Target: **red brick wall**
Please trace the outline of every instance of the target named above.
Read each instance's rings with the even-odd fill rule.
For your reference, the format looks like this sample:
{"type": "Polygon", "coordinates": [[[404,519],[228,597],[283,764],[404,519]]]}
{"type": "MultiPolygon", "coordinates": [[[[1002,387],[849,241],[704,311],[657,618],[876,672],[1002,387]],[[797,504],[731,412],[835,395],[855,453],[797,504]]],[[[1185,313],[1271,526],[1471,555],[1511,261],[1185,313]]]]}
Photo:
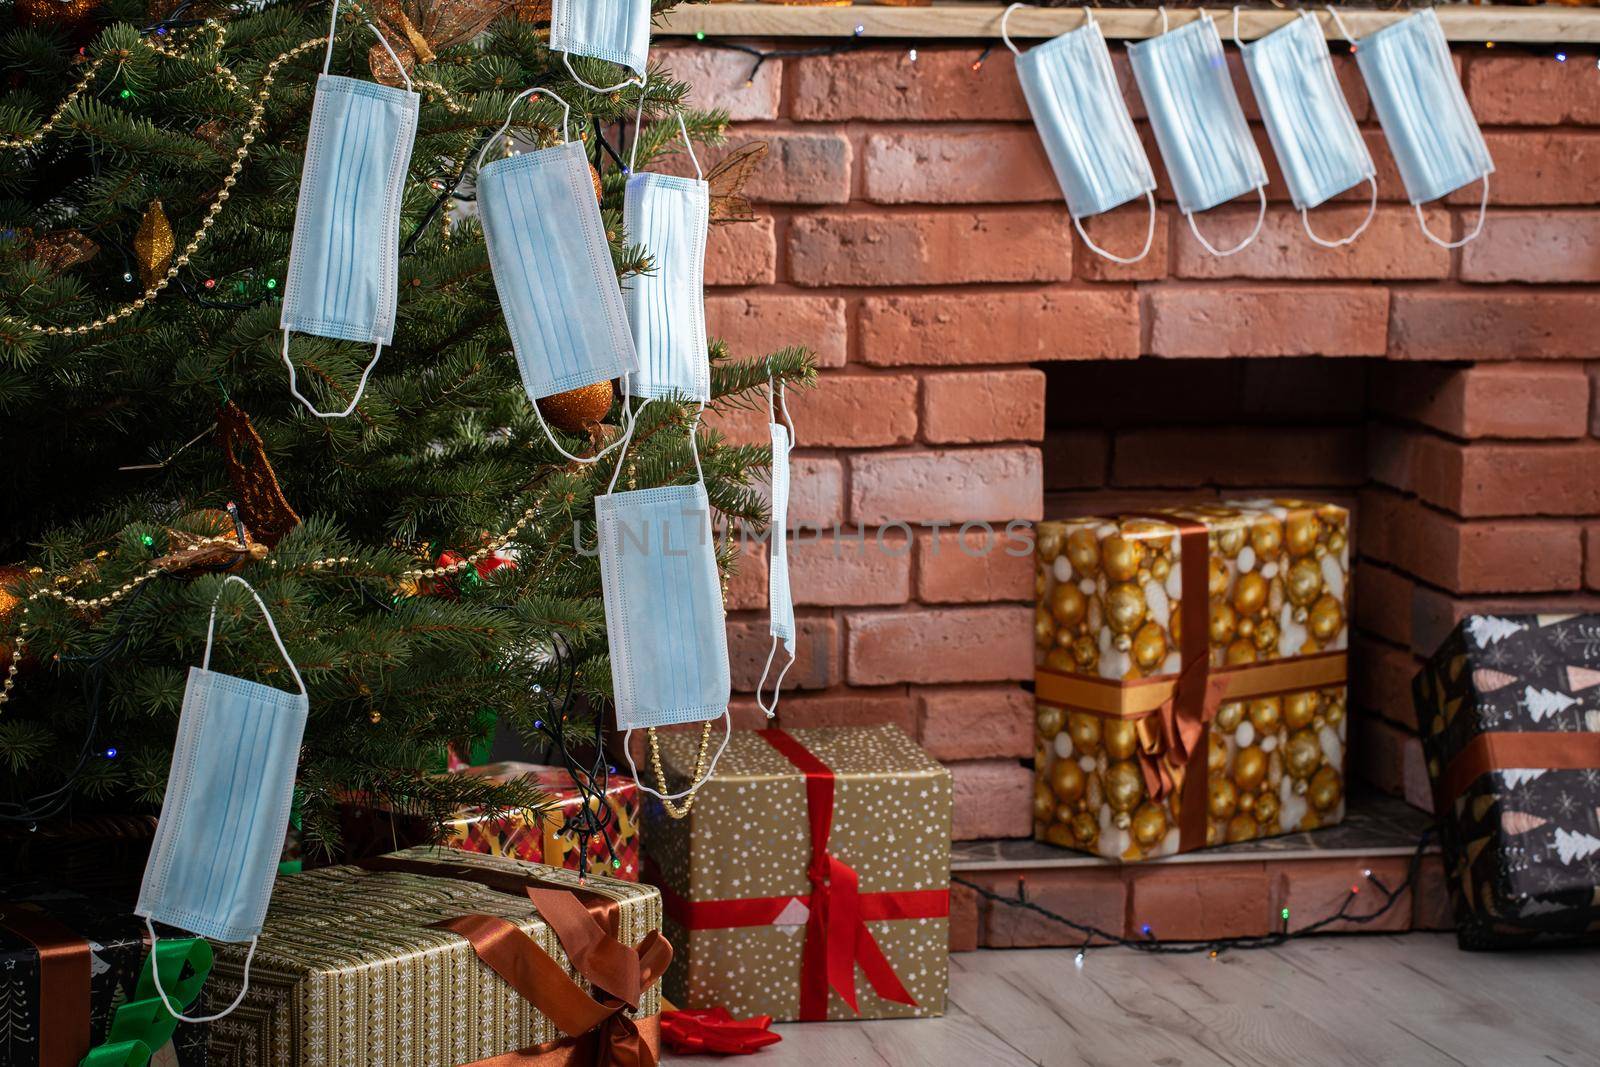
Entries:
{"type": "MultiPolygon", "coordinates": [[[[1276,174],[1263,235],[1246,253],[1212,259],[1190,237],[1164,183],[1154,251],[1135,267],[1110,265],[1077,244],[1003,49],[972,70],[980,46],[917,41],[765,63],[749,85],[750,57],[687,42],[663,48],[666,63],[697,86],[697,102],[731,110],[735,143],[764,138],[772,153],[752,186],[761,219],[714,229],[708,264],[710,326],[742,355],[800,342],[819,352],[821,388],[792,401],[799,434],[792,519],[822,525],[1038,519],[1050,490],[1321,489],[1360,499],[1356,695],[1374,713],[1357,723],[1356,758],[1386,789],[1424,798],[1406,686],[1415,661],[1471,607],[1577,599],[1600,586],[1600,451],[1590,413],[1590,360],[1600,356],[1600,122],[1592,62],[1469,48],[1456,50],[1498,166],[1486,234],[1461,251],[1444,251],[1422,238],[1348,55],[1337,58],[1345,88],[1378,162],[1381,205],[1371,229],[1351,247],[1330,252],[1306,241],[1276,174]],[[1243,359],[1365,356],[1359,361],[1292,360],[1244,366],[1243,359]],[[1214,414],[1196,422],[1180,409],[1202,399],[1214,414]]],[[[892,721],[907,727],[957,775],[957,837],[1028,834],[1031,738],[1030,565],[1000,553],[979,561],[957,550],[955,531],[889,532],[892,553],[810,538],[792,548],[801,652],[778,716],[784,726],[892,721]]],[[[755,556],[730,591],[736,690],[750,692],[767,654],[764,562],[755,556]]],[[[1133,249],[1143,236],[1144,210],[1132,205],[1090,224],[1102,246],[1133,249]]],[[[1241,203],[1203,217],[1212,242],[1231,245],[1254,222],[1255,206],[1241,203]]],[[[1477,206],[1475,188],[1426,209],[1435,232],[1463,232],[1477,206]]],[[[1363,188],[1315,215],[1324,235],[1352,228],[1366,208],[1363,188]]],[[[730,436],[765,441],[763,411],[722,420],[730,436]]],[[[739,698],[740,722],[758,721],[751,699],[739,698]]]]}

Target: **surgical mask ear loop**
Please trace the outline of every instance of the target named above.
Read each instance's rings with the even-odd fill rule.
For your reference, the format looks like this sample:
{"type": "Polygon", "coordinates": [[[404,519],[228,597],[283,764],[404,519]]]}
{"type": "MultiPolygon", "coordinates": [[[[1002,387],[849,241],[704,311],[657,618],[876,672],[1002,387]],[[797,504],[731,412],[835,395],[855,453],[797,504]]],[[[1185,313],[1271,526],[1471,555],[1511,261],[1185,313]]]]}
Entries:
{"type": "MultiPolygon", "coordinates": [[[[624,732],[624,753],[632,776],[640,790],[664,802],[676,801],[692,796],[703,785],[713,777],[716,766],[723,754],[731,738],[731,709],[725,709],[724,715],[725,731],[724,737],[710,761],[703,775],[685,789],[675,793],[665,794],[653,789],[645,783],[637,768],[631,749],[631,739],[634,729],[630,728],[624,732]]],[[[665,785],[664,778],[661,784],[665,785]]]]}
{"type": "Polygon", "coordinates": [[[159,997],[165,1009],[173,1018],[183,1022],[195,1024],[213,1022],[229,1016],[241,1005],[249,990],[250,970],[254,955],[258,946],[259,936],[251,938],[243,970],[242,988],[231,1004],[221,1012],[207,1016],[191,1017],[183,1014],[173,1006],[162,985],[159,966],[155,964],[155,953],[158,940],[151,919],[146,917],[145,921],[151,944],[151,973],[159,997]]]}
{"type": "Polygon", "coordinates": [[[1017,9],[1030,6],[1021,2],[1010,4],[1002,13],[999,27],[1001,38],[1005,46],[1015,55],[1021,55],[1020,51],[1009,36],[1007,26],[1011,14],[1017,9]]]}
{"type": "Polygon", "coordinates": [[[1445,249],[1456,249],[1468,244],[1480,235],[1486,220],[1486,213],[1489,196],[1489,177],[1486,173],[1481,179],[1483,189],[1476,223],[1471,231],[1458,241],[1446,241],[1433,234],[1428,228],[1420,203],[1413,204],[1421,230],[1428,239],[1445,249]]]}
{"type": "Polygon", "coordinates": [[[642,88],[645,80],[643,76],[631,77],[609,86],[599,86],[590,83],[576,73],[570,61],[570,52],[563,51],[561,55],[565,66],[570,76],[576,83],[592,92],[603,94],[613,92],[637,84],[642,88]]]}
{"type": "MultiPolygon", "coordinates": [[[[273,639],[303,697],[308,693],[302,677],[288,653],[271,615],[261,597],[245,579],[234,574],[225,578],[213,602],[208,622],[206,649],[202,658],[201,670],[209,670],[209,663],[214,645],[217,610],[223,587],[230,583],[237,583],[246,589],[259,607],[273,639]]],[[[219,1013],[201,1017],[191,1017],[183,1014],[173,1006],[162,985],[159,968],[153,963],[158,939],[149,916],[145,919],[151,942],[152,965],[151,972],[156,988],[164,1007],[173,1018],[189,1023],[206,1023],[219,1020],[229,1015],[238,1008],[248,993],[251,964],[259,942],[259,935],[251,938],[243,970],[243,984],[237,996],[229,1006],[219,1013]]]]}
{"type": "MultiPolygon", "coordinates": [[[[642,127],[642,117],[646,96],[644,83],[641,79],[638,107],[636,113],[636,123],[634,136],[629,155],[628,170],[630,174],[635,173],[637,153],[642,127]]],[[[675,117],[679,127],[686,151],[695,170],[697,180],[704,180],[704,174],[693,148],[681,110],[675,117]]]]}
{"type": "MultiPolygon", "coordinates": [[[[782,639],[774,633],[771,638],[771,645],[756,692],[756,703],[769,720],[774,718],[779,704],[783,679],[798,658],[791,654],[774,682],[771,704],[765,703],[763,693],[778,648],[782,639]]],[[[782,411],[783,420],[788,436],[788,448],[793,449],[796,438],[794,427],[786,406],[781,378],[776,385],[777,409],[782,411]]],[[[774,379],[769,377],[768,389],[769,423],[777,423],[777,414],[774,408],[774,379]]],[[[786,530],[774,529],[769,532],[769,536],[774,539],[786,537],[786,530]]]]}
{"type": "MultiPolygon", "coordinates": [[[[373,357],[365,367],[359,380],[355,396],[342,411],[321,411],[298,390],[296,369],[289,356],[290,331],[284,329],[282,359],[288,371],[290,393],[314,416],[325,419],[347,417],[353,412],[362,398],[370,376],[380,359],[383,343],[376,342],[373,357]]],[[[398,56],[384,36],[372,22],[363,20],[393,61],[409,92],[414,90],[412,80],[398,56]]],[[[323,74],[327,75],[330,69],[340,0],[333,2],[323,74]]]]}

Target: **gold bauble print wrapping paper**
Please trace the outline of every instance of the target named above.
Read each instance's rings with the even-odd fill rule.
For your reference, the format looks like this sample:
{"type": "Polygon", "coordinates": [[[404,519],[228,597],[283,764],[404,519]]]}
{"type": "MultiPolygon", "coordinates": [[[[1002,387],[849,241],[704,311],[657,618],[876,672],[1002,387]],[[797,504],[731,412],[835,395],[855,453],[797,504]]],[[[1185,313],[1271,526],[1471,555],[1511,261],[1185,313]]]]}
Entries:
{"type": "MultiPolygon", "coordinates": [[[[676,954],[663,982],[664,995],[677,1007],[726,1006],[737,1018],[766,1013],[781,1021],[799,1018],[802,955],[806,936],[806,907],[812,888],[807,872],[812,853],[805,775],[756,731],[735,731],[712,779],[698,791],[691,813],[683,820],[668,819],[659,802],[646,802],[643,837],[655,878],[669,892],[694,903],[791,896],[797,901],[776,924],[725,929],[686,929],[669,916],[662,927],[676,954]]],[[[948,889],[952,799],[950,774],[895,726],[789,730],[790,735],[834,773],[834,803],[829,852],[857,871],[861,895],[948,889]]],[[[917,1006],[904,1005],[878,996],[858,969],[859,1016],[834,992],[827,998],[828,1019],[916,1017],[943,1014],[948,977],[948,917],[871,921],[865,924],[917,1006]]],[[[686,782],[695,762],[698,734],[677,733],[660,736],[662,761],[672,783],[686,782]]]]}
{"type": "Polygon", "coordinates": [[[1131,689],[1180,672],[1185,566],[1204,566],[1209,670],[1243,676],[1263,664],[1295,677],[1294,661],[1319,663],[1318,672],[1337,681],[1223,700],[1171,796],[1153,800],[1138,761],[1141,732],[1155,733],[1154,719],[1118,718],[1040,696],[1036,709],[1035,835],[1039,840],[1128,862],[1168,855],[1193,847],[1230,843],[1330,825],[1343,819],[1347,690],[1343,682],[1349,615],[1351,534],[1349,512],[1338,505],[1286,500],[1255,501],[1165,509],[1119,518],[1094,516],[1038,524],[1036,547],[1035,659],[1041,674],[1078,676],[1131,689]],[[1205,840],[1180,843],[1180,815],[1187,790],[1203,790],[1205,840]],[[1209,554],[1203,561],[1185,560],[1178,529],[1162,517],[1204,524],[1209,554]]]}
{"type": "MultiPolygon", "coordinates": [[[[409,873],[368,871],[357,867],[332,867],[279,878],[250,974],[250,991],[237,1012],[210,1025],[210,1067],[312,1067],[441,1067],[470,1063],[559,1039],[565,1036],[481,961],[465,937],[430,925],[469,912],[496,915],[512,920],[584,987],[553,933],[529,900],[469,882],[409,873]]],[[[660,896],[651,887],[591,876],[581,889],[619,902],[619,942],[632,947],[660,925],[660,896]]],[[[423,846],[394,854],[405,859],[436,860],[454,865],[536,873],[546,886],[578,890],[577,872],[520,861],[423,846]]],[[[239,990],[246,945],[221,944],[207,992],[207,1004],[229,1003],[239,990]]],[[[641,997],[640,1017],[660,1011],[658,982],[641,997]]]]}

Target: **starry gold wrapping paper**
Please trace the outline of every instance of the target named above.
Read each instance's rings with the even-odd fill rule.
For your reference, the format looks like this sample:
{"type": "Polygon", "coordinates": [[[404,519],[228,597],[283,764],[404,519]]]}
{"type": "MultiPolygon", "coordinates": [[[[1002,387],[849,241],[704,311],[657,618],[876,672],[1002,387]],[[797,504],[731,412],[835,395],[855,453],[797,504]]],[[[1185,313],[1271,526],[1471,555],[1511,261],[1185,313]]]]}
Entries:
{"type": "Polygon", "coordinates": [[[1350,515],[1338,505],[1290,500],[1256,500],[1166,509],[1135,516],[1092,516],[1040,523],[1037,529],[1035,653],[1037,667],[1035,837],[1050,843],[1129,862],[1179,853],[1182,794],[1189,789],[1205,789],[1205,844],[1220,844],[1332,825],[1343,819],[1347,693],[1343,682],[1350,604],[1350,515]],[[1131,686],[1179,673],[1184,567],[1204,567],[1209,660],[1212,672],[1267,666],[1292,671],[1297,660],[1341,680],[1300,689],[1279,688],[1247,699],[1224,698],[1177,791],[1163,800],[1150,799],[1136,757],[1139,724],[1045,697],[1051,676],[1079,676],[1131,686]],[[1181,537],[1164,515],[1205,525],[1209,556],[1193,563],[1183,558],[1181,537]]]}
{"type": "MultiPolygon", "coordinates": [[[[810,896],[811,835],[804,774],[755,731],[735,731],[712,779],[699,790],[688,818],[670,820],[658,802],[646,802],[644,844],[661,884],[690,902],[793,896],[801,903],[779,923],[751,928],[687,930],[667,917],[662,928],[676,952],[662,987],[672,1004],[690,1008],[727,1007],[737,1018],[766,1013],[781,1021],[799,1018],[801,960],[806,932],[804,903],[810,896]]],[[[948,888],[952,785],[949,773],[895,726],[793,730],[789,733],[836,775],[830,852],[858,872],[862,894],[948,888]]],[[[858,972],[859,1016],[834,992],[827,1000],[828,1019],[934,1016],[944,1012],[948,973],[948,918],[870,921],[865,924],[917,1006],[904,1005],[878,996],[858,972]]],[[[694,765],[698,734],[662,734],[661,757],[671,783],[685,783],[694,765]]]]}
{"type": "MultiPolygon", "coordinates": [[[[251,971],[249,993],[237,1012],[211,1025],[211,1064],[227,1067],[451,1067],[559,1039],[563,1035],[482,962],[464,937],[429,925],[462,914],[483,913],[511,919],[583,985],[552,932],[528,899],[448,878],[340,866],[279,877],[251,971]]],[[[660,895],[651,887],[591,876],[582,888],[619,902],[619,941],[631,947],[661,925],[660,895]]],[[[577,872],[504,858],[420,846],[395,854],[405,858],[441,859],[452,864],[538,872],[550,887],[577,889],[577,872]]],[[[228,1004],[239,990],[246,945],[219,945],[206,1003],[228,1004]]],[[[642,995],[639,1015],[653,1015],[660,1010],[659,982],[642,995]]]]}

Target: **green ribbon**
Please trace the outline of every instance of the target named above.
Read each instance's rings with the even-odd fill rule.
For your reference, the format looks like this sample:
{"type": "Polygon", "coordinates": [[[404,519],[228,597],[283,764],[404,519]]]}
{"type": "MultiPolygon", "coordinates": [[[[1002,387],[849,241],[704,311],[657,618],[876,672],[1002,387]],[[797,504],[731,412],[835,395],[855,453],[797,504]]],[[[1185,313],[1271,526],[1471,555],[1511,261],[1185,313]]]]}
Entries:
{"type": "Polygon", "coordinates": [[[162,987],[166,989],[171,1000],[187,1012],[196,1003],[214,962],[213,948],[205,938],[163,939],[146,958],[132,999],[118,1008],[105,1041],[90,1051],[80,1062],[80,1067],[145,1067],[155,1052],[170,1041],[178,1022],[167,1009],[160,996],[154,980],[153,967],[159,967],[162,987]]]}

